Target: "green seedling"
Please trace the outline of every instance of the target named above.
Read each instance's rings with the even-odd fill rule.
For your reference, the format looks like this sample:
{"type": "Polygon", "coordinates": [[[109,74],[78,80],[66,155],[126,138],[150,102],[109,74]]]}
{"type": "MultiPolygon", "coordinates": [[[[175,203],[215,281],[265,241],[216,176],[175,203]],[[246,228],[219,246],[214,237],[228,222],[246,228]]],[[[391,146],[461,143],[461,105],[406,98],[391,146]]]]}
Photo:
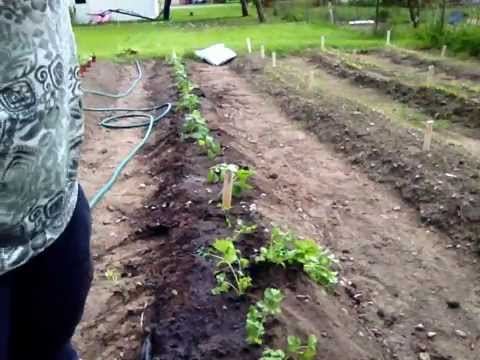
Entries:
{"type": "Polygon", "coordinates": [[[116,282],[115,283],[119,281],[121,277],[121,274],[119,270],[115,268],[110,268],[105,271],[105,275],[106,279],[112,282],[116,282]]]}
{"type": "Polygon", "coordinates": [[[241,256],[240,250],[236,249],[235,245],[232,239],[229,238],[225,239],[216,239],[206,256],[216,259],[216,270],[215,274],[217,285],[212,291],[213,295],[217,295],[229,292],[230,290],[234,290],[238,297],[239,296],[244,295],[251,286],[253,281],[246,271],[249,265],[249,260],[241,256]]]}
{"type": "Polygon", "coordinates": [[[264,323],[267,321],[268,317],[277,315],[281,313],[281,303],[285,297],[279,289],[271,288],[267,288],[264,293],[264,298],[255,304],[250,306],[248,311],[246,324],[247,342],[252,345],[259,345],[263,344],[263,337],[265,333],[264,323]]]}
{"type": "Polygon", "coordinates": [[[233,191],[233,196],[238,198],[246,191],[251,190],[253,187],[249,182],[251,178],[255,175],[255,171],[250,169],[245,168],[241,168],[235,164],[230,164],[222,163],[210,168],[207,179],[209,183],[218,183],[224,181],[225,171],[230,170],[233,174],[234,178],[233,191]]]}
{"type": "Polygon", "coordinates": [[[306,344],[302,344],[301,338],[294,336],[288,336],[287,341],[287,349],[288,359],[297,360],[314,360],[317,354],[317,347],[318,339],[313,335],[309,335],[308,339],[306,344]]]}
{"type": "Polygon", "coordinates": [[[200,136],[200,134],[207,133],[208,135],[209,131],[206,121],[198,110],[196,110],[186,116],[182,129],[182,136],[185,138],[193,138],[198,139],[200,136]]]}
{"type": "Polygon", "coordinates": [[[205,152],[210,160],[214,160],[221,152],[221,146],[219,142],[211,135],[208,133],[201,133],[198,139],[197,138],[197,143],[201,149],[205,152]]]}
{"type": "Polygon", "coordinates": [[[247,315],[246,326],[247,338],[247,342],[252,345],[263,345],[263,337],[265,333],[264,323],[265,319],[263,315],[259,309],[255,306],[250,306],[247,315]]]}
{"type": "Polygon", "coordinates": [[[268,348],[267,349],[263,351],[262,356],[259,360],[287,360],[286,354],[285,354],[283,350],[275,350],[268,348]]]}
{"type": "Polygon", "coordinates": [[[198,109],[200,105],[200,101],[197,95],[190,93],[187,93],[183,94],[178,102],[176,107],[178,111],[183,111],[192,112],[198,109]]]}
{"type": "Polygon", "coordinates": [[[244,224],[242,220],[240,218],[237,222],[237,225],[234,231],[234,240],[236,240],[242,235],[246,235],[255,233],[257,229],[257,225],[253,224],[252,225],[244,224]]]}
{"type": "Polygon", "coordinates": [[[284,232],[278,228],[273,228],[269,245],[260,249],[260,255],[255,258],[256,262],[268,262],[285,267],[291,265],[298,265],[302,267],[304,272],[315,282],[326,286],[331,286],[337,284],[337,273],[332,268],[336,261],[334,256],[320,246],[314,241],[310,239],[300,239],[291,232],[284,232]]]}
{"type": "Polygon", "coordinates": [[[273,350],[268,348],[264,351],[260,360],[314,360],[317,354],[317,346],[318,340],[314,335],[310,335],[308,339],[306,344],[302,344],[301,338],[294,336],[288,336],[287,343],[287,350],[286,354],[283,350],[273,350]]]}

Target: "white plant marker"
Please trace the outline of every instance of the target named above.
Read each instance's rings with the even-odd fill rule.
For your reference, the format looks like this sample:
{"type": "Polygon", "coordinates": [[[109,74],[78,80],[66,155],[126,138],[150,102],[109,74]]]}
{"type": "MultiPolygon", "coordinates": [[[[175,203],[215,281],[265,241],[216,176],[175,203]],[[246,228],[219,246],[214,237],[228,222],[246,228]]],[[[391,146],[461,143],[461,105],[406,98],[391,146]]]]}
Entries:
{"type": "Polygon", "coordinates": [[[260,50],[260,54],[262,59],[265,59],[265,46],[263,45],[261,45],[260,50]]]}
{"type": "Polygon", "coordinates": [[[333,7],[331,2],[328,2],[328,8],[330,19],[331,24],[335,24],[335,20],[333,7]]]}
{"type": "Polygon", "coordinates": [[[276,52],[272,52],[272,66],[275,67],[277,66],[277,61],[276,52]]]}
{"type": "Polygon", "coordinates": [[[321,37],[321,50],[322,52],[326,51],[325,41],[325,37],[323,34],[321,37]]]}
{"type": "Polygon", "coordinates": [[[175,49],[172,49],[172,54],[171,56],[172,60],[176,60],[177,59],[177,55],[175,49]]]}
{"type": "Polygon", "coordinates": [[[234,183],[233,178],[234,178],[233,173],[231,170],[227,169],[225,172],[224,176],[224,180],[222,198],[222,205],[224,210],[229,210],[232,208],[232,204],[233,184],[234,183]]]}
{"type": "Polygon", "coordinates": [[[424,136],[423,151],[427,151],[426,152],[430,151],[433,134],[433,127],[434,121],[432,120],[430,120],[426,122],[425,134],[424,136]]]}
{"type": "Polygon", "coordinates": [[[447,49],[447,45],[443,45],[441,53],[441,57],[444,58],[446,55],[447,49]]]}
{"type": "Polygon", "coordinates": [[[387,33],[386,45],[389,46],[391,46],[391,30],[388,30],[387,33]]]}
{"type": "Polygon", "coordinates": [[[435,67],[434,65],[430,65],[428,66],[427,77],[427,84],[430,85],[432,84],[434,80],[435,71],[435,67]]]}
{"type": "Polygon", "coordinates": [[[246,41],[248,53],[251,54],[252,52],[252,43],[250,38],[247,38],[246,41]]]}

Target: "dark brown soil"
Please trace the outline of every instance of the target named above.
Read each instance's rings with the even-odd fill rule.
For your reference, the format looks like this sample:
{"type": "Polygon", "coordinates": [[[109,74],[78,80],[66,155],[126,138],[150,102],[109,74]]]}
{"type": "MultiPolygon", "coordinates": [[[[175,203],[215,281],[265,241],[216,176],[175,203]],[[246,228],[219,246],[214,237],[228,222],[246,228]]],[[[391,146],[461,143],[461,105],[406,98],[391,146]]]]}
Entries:
{"type": "MultiPolygon", "coordinates": [[[[261,348],[249,346],[246,342],[245,324],[248,307],[254,298],[260,296],[266,286],[291,287],[301,286],[303,277],[297,272],[285,273],[281,268],[273,271],[267,267],[253,267],[251,271],[255,284],[250,296],[237,297],[232,294],[221,296],[212,295],[211,290],[215,287],[214,268],[212,262],[199,255],[198,251],[207,248],[216,239],[231,236],[234,229],[227,226],[227,217],[233,223],[240,219],[247,224],[257,224],[258,228],[255,234],[242,237],[237,244],[243,255],[249,258],[265,241],[265,230],[260,217],[250,211],[249,206],[251,198],[246,195],[227,215],[218,205],[221,185],[206,184],[207,170],[215,164],[227,160],[242,165],[242,155],[230,149],[225,149],[224,157],[212,161],[199,151],[195,143],[181,141],[179,134],[183,114],[178,114],[163,126],[164,130],[160,134],[148,157],[153,176],[157,176],[161,179],[157,190],[148,203],[142,217],[144,221],[139,238],[159,238],[156,260],[150,265],[149,276],[156,291],[155,301],[148,311],[148,334],[143,347],[144,359],[178,360],[255,359],[260,357],[261,348]]],[[[152,94],[161,89],[152,84],[152,94]]],[[[222,140],[223,133],[219,132],[218,136],[222,140]]]]}
{"type": "MultiPolygon", "coordinates": [[[[253,77],[262,90],[275,97],[279,105],[292,119],[304,122],[309,130],[315,133],[322,142],[332,143],[338,151],[344,153],[352,163],[362,167],[375,181],[390,184],[399,191],[403,198],[418,209],[422,221],[435,226],[445,232],[456,242],[461,242],[466,245],[480,244],[480,189],[479,176],[480,164],[468,156],[437,143],[434,144],[432,152],[427,154],[421,151],[422,136],[418,131],[397,128],[377,113],[353,103],[344,102],[340,104],[319,94],[312,98],[299,93],[295,86],[284,83],[280,86],[274,81],[266,79],[262,74],[263,67],[254,61],[236,62],[235,69],[253,77]]],[[[316,60],[326,64],[331,64],[319,56],[316,60]]],[[[344,70],[350,74],[350,70],[344,70]]]]}
{"type": "MultiPolygon", "coordinates": [[[[140,343],[138,333],[143,324],[142,360],[248,360],[258,360],[261,350],[245,343],[245,318],[249,304],[260,297],[264,287],[280,287],[286,295],[280,316],[268,324],[267,346],[284,347],[286,336],[315,334],[319,341],[318,360],[413,360],[422,354],[436,360],[476,360],[475,348],[479,345],[478,305],[480,301],[478,264],[467,250],[480,236],[480,197],[478,179],[479,164],[464,154],[435,142],[431,155],[420,152],[422,134],[414,130],[397,128],[377,113],[363,107],[319,93],[306,95],[293,84],[273,79],[258,62],[241,60],[234,65],[237,73],[226,67],[217,68],[199,64],[191,65],[193,80],[201,86],[202,111],[224,146],[224,155],[212,162],[191,142],[181,142],[179,134],[183,114],[175,114],[156,128],[155,137],[142,156],[142,166],[149,168],[145,183],[153,189],[144,199],[140,211],[137,204],[130,209],[128,223],[136,231],[98,256],[99,260],[119,261],[122,277],[130,287],[114,289],[115,309],[102,308],[104,313],[84,327],[82,339],[97,338],[110,352],[87,351],[91,341],[83,343],[87,360],[138,359],[140,343]],[[210,292],[214,286],[213,263],[197,253],[215,239],[232,235],[224,213],[217,205],[222,186],[206,184],[207,169],[218,162],[232,162],[257,169],[255,189],[235,205],[229,216],[232,223],[237,219],[259,226],[256,233],[241,238],[237,245],[248,258],[264,243],[273,224],[286,226],[331,248],[339,255],[340,284],[333,292],[327,292],[294,269],[287,272],[280,268],[254,266],[250,269],[255,286],[248,296],[237,298],[232,295],[214,296],[210,292]],[[427,339],[426,332],[414,330],[418,323],[438,333],[435,339],[427,339]],[[424,227],[417,220],[417,213],[427,225],[434,225],[452,238],[447,238],[430,226],[424,227]],[[144,306],[145,298],[138,296],[146,291],[153,296],[144,306]],[[465,332],[464,340],[454,333],[457,329],[465,332]],[[397,193],[409,203],[415,211],[398,197],[397,193]],[[449,303],[458,303],[459,307],[451,309],[449,303]]],[[[166,65],[159,62],[148,68],[145,89],[150,101],[175,100],[175,90],[166,65]]]]}
{"type": "Polygon", "coordinates": [[[480,128],[480,104],[475,100],[462,97],[435,87],[423,86],[414,87],[391,78],[387,76],[368,71],[359,70],[345,63],[330,55],[313,55],[311,61],[321,66],[331,73],[341,77],[350,79],[361,86],[363,86],[380,89],[397,101],[408,104],[417,108],[426,114],[434,118],[449,120],[455,123],[461,124],[468,128],[480,128]]]}
{"type": "Polygon", "coordinates": [[[429,67],[427,66],[432,65],[449,75],[457,79],[463,79],[476,81],[480,81],[480,69],[468,68],[463,68],[450,63],[446,60],[436,59],[425,59],[410,53],[394,51],[376,51],[376,53],[389,59],[396,64],[402,64],[413,67],[429,67]]]}

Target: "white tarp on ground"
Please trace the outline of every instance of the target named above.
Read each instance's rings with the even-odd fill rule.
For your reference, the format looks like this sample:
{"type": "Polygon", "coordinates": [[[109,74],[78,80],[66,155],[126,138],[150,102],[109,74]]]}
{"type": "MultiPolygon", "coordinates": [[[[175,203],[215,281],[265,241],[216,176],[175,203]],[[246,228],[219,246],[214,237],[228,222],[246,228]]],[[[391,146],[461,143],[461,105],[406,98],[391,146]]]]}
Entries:
{"type": "Polygon", "coordinates": [[[375,24],[375,21],[373,20],[356,20],[354,21],[349,21],[349,25],[371,25],[375,24]]]}
{"type": "Polygon", "coordinates": [[[201,50],[195,51],[195,55],[201,59],[212,65],[219,66],[225,64],[233,59],[238,55],[234,51],[224,46],[224,44],[217,44],[201,50]]]}

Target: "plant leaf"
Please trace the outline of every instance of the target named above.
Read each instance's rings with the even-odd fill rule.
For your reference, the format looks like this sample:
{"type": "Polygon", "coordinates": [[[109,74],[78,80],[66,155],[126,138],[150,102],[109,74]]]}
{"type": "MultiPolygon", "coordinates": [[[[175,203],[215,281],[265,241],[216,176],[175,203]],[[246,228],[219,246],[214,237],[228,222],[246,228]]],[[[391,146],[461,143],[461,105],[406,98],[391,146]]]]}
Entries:
{"type": "Polygon", "coordinates": [[[219,253],[223,259],[223,263],[224,262],[231,265],[232,264],[237,261],[238,258],[237,251],[233,242],[231,239],[219,239],[215,240],[212,246],[219,253]]]}

